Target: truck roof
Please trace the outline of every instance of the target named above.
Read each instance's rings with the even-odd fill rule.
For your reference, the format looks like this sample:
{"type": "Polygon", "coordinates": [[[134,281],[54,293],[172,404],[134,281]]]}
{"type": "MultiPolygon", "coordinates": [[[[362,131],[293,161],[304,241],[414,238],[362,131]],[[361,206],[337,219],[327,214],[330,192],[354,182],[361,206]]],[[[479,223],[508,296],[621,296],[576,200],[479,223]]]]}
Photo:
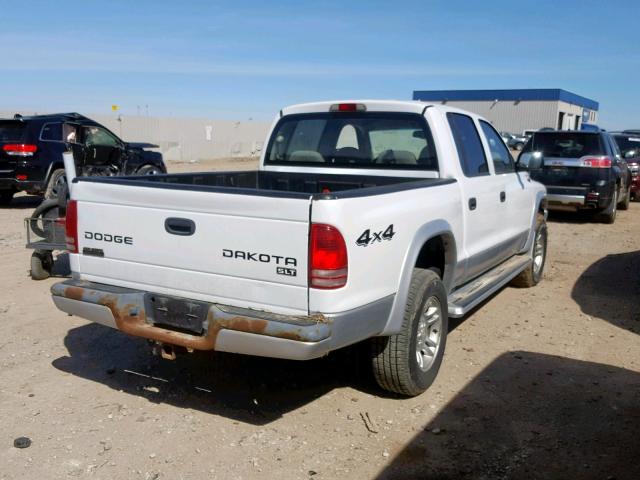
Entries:
{"type": "Polygon", "coordinates": [[[445,105],[426,102],[416,101],[383,100],[350,99],[348,100],[341,100],[327,101],[298,104],[286,107],[281,110],[281,115],[328,112],[332,105],[341,104],[365,104],[367,111],[388,112],[402,112],[417,113],[421,114],[427,107],[433,108],[447,112],[457,112],[476,117],[478,116],[470,112],[445,105]]]}

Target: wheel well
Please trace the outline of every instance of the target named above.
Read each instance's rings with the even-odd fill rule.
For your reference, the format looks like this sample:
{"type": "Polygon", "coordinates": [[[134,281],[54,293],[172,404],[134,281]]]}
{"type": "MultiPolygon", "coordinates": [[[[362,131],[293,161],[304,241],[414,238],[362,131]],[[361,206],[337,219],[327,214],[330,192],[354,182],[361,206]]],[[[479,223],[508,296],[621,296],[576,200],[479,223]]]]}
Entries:
{"type": "Polygon", "coordinates": [[[135,172],[139,171],[143,168],[149,166],[157,168],[166,173],[166,168],[163,167],[163,165],[159,165],[151,161],[147,161],[137,167],[136,166],[135,172]]]}
{"type": "Polygon", "coordinates": [[[446,256],[446,250],[445,241],[442,236],[436,236],[425,242],[420,251],[417,258],[415,267],[425,269],[436,269],[441,278],[445,276],[446,256]]]}
{"type": "Polygon", "coordinates": [[[58,169],[64,169],[64,163],[58,162],[52,162],[49,167],[47,174],[44,180],[45,186],[49,181],[53,172],[58,169]]]}

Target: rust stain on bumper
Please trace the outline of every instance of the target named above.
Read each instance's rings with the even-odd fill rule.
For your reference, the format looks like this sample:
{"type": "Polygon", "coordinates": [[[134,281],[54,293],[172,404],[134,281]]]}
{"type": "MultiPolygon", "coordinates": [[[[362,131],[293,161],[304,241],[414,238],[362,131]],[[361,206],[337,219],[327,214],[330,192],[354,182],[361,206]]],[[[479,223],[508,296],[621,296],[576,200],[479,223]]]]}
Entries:
{"type": "MultiPolygon", "coordinates": [[[[298,341],[319,341],[308,336],[304,326],[279,322],[272,323],[265,319],[226,314],[221,311],[219,316],[215,314],[214,309],[210,309],[207,316],[208,328],[204,336],[200,336],[172,330],[154,325],[148,322],[144,307],[143,292],[134,292],[121,294],[101,291],[89,287],[85,288],[81,286],[57,284],[52,289],[54,294],[74,300],[102,305],[110,309],[114,317],[117,328],[127,334],[145,338],[159,342],[183,347],[196,350],[215,350],[216,340],[220,330],[225,329],[298,341]]],[[[308,317],[310,323],[307,327],[314,323],[327,325],[327,319],[322,315],[316,314],[308,317]]]]}

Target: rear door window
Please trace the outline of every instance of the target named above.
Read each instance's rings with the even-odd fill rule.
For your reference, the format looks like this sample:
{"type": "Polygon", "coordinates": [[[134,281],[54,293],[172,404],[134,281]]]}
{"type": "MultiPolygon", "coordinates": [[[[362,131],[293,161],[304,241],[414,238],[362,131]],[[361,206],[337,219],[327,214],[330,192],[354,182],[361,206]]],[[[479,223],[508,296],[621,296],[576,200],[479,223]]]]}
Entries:
{"type": "Polygon", "coordinates": [[[472,118],[466,115],[454,113],[448,113],[447,118],[452,131],[462,169],[466,177],[471,177],[489,175],[488,165],[483,146],[478,132],[472,118]]]}
{"type": "Polygon", "coordinates": [[[62,141],[62,123],[48,123],[43,126],[41,133],[41,140],[50,141],[55,141],[59,142],[62,141]]]}
{"type": "Polygon", "coordinates": [[[26,128],[26,123],[19,121],[0,121],[0,142],[22,142],[24,139],[26,128]]]}
{"type": "Polygon", "coordinates": [[[499,135],[491,125],[484,121],[480,121],[480,124],[489,147],[496,175],[497,174],[510,173],[515,172],[515,165],[513,159],[506,146],[499,135]]]}

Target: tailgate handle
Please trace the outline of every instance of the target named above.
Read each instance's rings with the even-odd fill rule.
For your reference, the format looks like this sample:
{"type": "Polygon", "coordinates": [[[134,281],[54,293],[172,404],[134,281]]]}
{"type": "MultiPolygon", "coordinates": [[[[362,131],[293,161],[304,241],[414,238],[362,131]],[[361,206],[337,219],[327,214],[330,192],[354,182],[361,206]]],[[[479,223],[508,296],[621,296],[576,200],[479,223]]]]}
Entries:
{"type": "Polygon", "coordinates": [[[189,236],[194,234],[196,229],[195,223],[191,219],[171,217],[165,220],[165,229],[168,233],[176,235],[185,236],[189,236]]]}

